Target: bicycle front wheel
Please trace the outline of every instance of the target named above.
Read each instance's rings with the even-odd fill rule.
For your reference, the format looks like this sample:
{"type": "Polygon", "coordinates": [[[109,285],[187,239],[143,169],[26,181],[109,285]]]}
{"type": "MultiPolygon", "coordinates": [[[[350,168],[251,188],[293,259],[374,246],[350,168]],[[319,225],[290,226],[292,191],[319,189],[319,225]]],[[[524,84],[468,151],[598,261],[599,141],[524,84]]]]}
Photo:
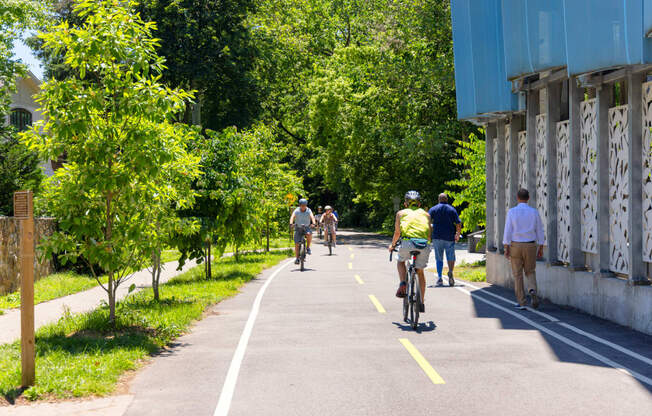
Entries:
{"type": "Polygon", "coordinates": [[[306,249],[306,247],[305,243],[302,243],[300,249],[300,270],[303,271],[305,270],[306,249]]]}

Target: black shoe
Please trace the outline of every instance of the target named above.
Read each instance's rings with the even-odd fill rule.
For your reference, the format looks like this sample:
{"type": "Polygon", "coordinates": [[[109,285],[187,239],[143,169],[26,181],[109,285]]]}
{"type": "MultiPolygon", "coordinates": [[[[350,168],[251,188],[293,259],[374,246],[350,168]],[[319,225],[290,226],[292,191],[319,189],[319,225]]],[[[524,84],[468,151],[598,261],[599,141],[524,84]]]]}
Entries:
{"type": "Polygon", "coordinates": [[[532,307],[536,310],[539,306],[539,299],[536,293],[532,288],[529,292],[530,294],[532,307]]]}
{"type": "Polygon", "coordinates": [[[452,287],[455,285],[455,281],[452,270],[451,272],[450,270],[448,273],[449,286],[452,287]]]}
{"type": "Polygon", "coordinates": [[[420,313],[424,313],[425,311],[425,305],[422,303],[420,303],[420,313]]]}
{"type": "Polygon", "coordinates": [[[298,258],[296,258],[294,264],[298,264],[296,265],[300,264],[300,259],[298,258]]]}
{"type": "Polygon", "coordinates": [[[515,308],[519,310],[526,310],[526,307],[523,305],[521,305],[517,303],[517,304],[514,305],[514,309],[515,308]]]}

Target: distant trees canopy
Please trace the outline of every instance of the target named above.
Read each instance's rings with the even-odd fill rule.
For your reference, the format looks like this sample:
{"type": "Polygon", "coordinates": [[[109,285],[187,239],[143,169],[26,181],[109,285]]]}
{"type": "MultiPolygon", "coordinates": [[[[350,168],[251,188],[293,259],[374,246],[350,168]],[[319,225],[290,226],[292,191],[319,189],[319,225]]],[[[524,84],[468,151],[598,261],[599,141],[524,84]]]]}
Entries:
{"type": "MultiPolygon", "coordinates": [[[[456,140],[476,130],[474,126],[457,120],[454,83],[450,6],[447,0],[401,2],[341,0],[262,0],[257,13],[250,18],[262,52],[258,76],[268,93],[263,104],[267,116],[276,123],[290,150],[290,162],[307,175],[306,182],[325,194],[331,191],[352,201],[340,211],[345,221],[367,219],[367,225],[378,226],[392,214],[394,198],[401,198],[407,189],[419,189],[427,202],[434,203],[437,195],[445,189],[446,182],[459,176],[460,168],[454,164],[456,140]]],[[[323,201],[341,205],[348,201],[323,201]]]]}

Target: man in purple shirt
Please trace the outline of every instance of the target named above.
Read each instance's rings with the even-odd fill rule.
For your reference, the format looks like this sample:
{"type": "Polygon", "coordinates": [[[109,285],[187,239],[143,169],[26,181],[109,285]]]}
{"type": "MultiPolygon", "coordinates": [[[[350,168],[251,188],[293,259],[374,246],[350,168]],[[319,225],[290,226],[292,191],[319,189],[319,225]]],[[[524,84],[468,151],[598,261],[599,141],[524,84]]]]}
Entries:
{"type": "Polygon", "coordinates": [[[529,193],[526,189],[519,189],[517,195],[518,205],[509,210],[506,218],[503,241],[506,259],[510,260],[515,283],[515,292],[518,303],[516,307],[521,310],[525,309],[526,301],[523,275],[524,272],[530,287],[529,292],[532,304],[535,309],[539,307],[539,300],[537,294],[536,271],[536,258],[543,256],[544,234],[543,225],[538,211],[528,205],[529,193]]]}

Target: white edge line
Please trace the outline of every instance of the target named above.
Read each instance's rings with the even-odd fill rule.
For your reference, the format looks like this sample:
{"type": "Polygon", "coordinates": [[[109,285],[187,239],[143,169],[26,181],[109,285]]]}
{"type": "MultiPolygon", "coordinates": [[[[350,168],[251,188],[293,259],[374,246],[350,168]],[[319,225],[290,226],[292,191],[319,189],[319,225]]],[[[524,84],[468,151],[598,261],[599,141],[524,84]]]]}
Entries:
{"type": "Polygon", "coordinates": [[[227,416],[228,414],[234,393],[240,369],[253,328],[259,311],[263,296],[267,288],[275,277],[287,266],[293,262],[289,260],[277,268],[277,270],[268,278],[260,289],[255,299],[247,321],[242,333],[237,347],[235,351],[224,382],[217,406],[213,416],[227,416]]]}
{"type": "Polygon", "coordinates": [[[584,353],[601,362],[640,381],[648,386],[652,386],[652,379],[634,371],[618,363],[575,342],[570,339],[511,310],[486,299],[474,293],[460,287],[455,288],[478,300],[503,311],[519,319],[533,327],[584,353]]]}
{"type": "MultiPolygon", "coordinates": [[[[543,317],[550,321],[558,324],[571,331],[588,338],[594,341],[610,347],[620,352],[645,363],[652,366],[652,359],[646,357],[622,346],[587,332],[567,323],[562,322],[557,318],[545,313],[533,309],[527,306],[527,310],[543,317]]],[[[512,305],[516,303],[506,298],[492,293],[488,291],[482,291],[481,294],[486,294],[512,305]]],[[[481,290],[481,288],[464,281],[465,285],[477,290],[481,290]]]]}

